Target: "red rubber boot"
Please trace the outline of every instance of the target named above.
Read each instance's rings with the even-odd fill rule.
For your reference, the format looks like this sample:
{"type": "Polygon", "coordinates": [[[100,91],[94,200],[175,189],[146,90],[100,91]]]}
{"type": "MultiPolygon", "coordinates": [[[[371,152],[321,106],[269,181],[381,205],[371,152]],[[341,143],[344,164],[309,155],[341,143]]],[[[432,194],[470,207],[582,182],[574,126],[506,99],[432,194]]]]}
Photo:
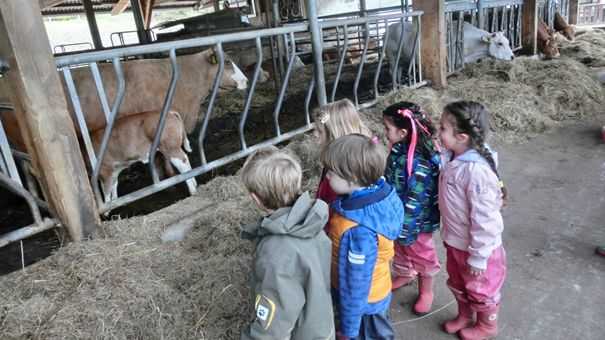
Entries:
{"type": "Polygon", "coordinates": [[[408,276],[394,276],[392,280],[392,291],[394,291],[400,288],[409,284],[415,280],[417,276],[415,275],[412,275],[408,276]]]}
{"type": "Polygon", "coordinates": [[[483,312],[477,312],[477,320],[476,324],[472,327],[462,329],[459,333],[461,339],[466,340],[480,340],[491,339],[495,337],[498,333],[497,318],[499,306],[495,306],[495,307],[487,311],[483,312]]]}
{"type": "Polygon", "coordinates": [[[458,306],[458,314],[456,318],[448,321],[443,324],[443,328],[446,333],[450,334],[454,334],[463,329],[472,326],[473,322],[474,313],[469,304],[463,301],[457,300],[458,306]]]}
{"type": "Polygon", "coordinates": [[[432,305],[433,299],[433,278],[430,276],[422,276],[418,275],[418,282],[419,296],[415,304],[413,309],[414,313],[418,315],[422,315],[427,314],[430,310],[432,305]]]}

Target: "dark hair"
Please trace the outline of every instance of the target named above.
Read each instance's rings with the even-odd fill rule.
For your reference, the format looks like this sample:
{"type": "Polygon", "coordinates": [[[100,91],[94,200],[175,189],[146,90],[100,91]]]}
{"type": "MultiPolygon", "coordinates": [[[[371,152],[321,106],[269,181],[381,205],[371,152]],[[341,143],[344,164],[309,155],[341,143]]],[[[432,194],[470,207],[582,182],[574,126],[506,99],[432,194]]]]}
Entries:
{"type": "MultiPolygon", "coordinates": [[[[500,177],[496,166],[495,161],[485,143],[489,132],[489,112],[482,104],[472,101],[458,101],[447,104],[444,109],[444,113],[449,122],[453,124],[454,130],[458,133],[463,133],[468,135],[470,140],[470,147],[476,150],[482,157],[486,159],[489,165],[500,181],[500,177]]],[[[505,205],[507,198],[507,189],[501,184],[502,197],[505,205]]]]}
{"type": "Polygon", "coordinates": [[[407,139],[409,142],[412,131],[412,126],[410,118],[406,117],[399,113],[400,110],[409,109],[413,114],[413,116],[416,121],[426,127],[429,133],[424,132],[421,128],[417,127],[419,150],[425,157],[430,158],[435,151],[432,140],[432,138],[436,130],[429,117],[426,113],[421,110],[420,106],[414,103],[402,101],[391,105],[383,110],[383,116],[390,118],[393,123],[397,128],[404,129],[409,132],[407,139]]]}

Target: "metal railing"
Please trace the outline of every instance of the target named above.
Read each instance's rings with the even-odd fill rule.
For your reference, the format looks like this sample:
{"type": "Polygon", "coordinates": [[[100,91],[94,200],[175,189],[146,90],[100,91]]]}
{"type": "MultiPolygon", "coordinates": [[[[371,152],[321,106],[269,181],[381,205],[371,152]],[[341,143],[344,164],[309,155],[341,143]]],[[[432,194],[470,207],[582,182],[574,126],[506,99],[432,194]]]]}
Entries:
{"type": "Polygon", "coordinates": [[[605,25],[605,3],[601,3],[599,4],[579,4],[578,25],[605,25]]]}
{"type": "MultiPolygon", "coordinates": [[[[138,31],[134,30],[129,31],[113,32],[110,34],[110,38],[111,46],[115,47],[138,44],[139,42],[138,31]],[[126,43],[127,36],[133,36],[130,43],[126,43]]],[[[154,30],[148,30],[151,36],[151,40],[154,41],[156,40],[156,36],[154,30]]]]}
{"type": "MultiPolygon", "coordinates": [[[[10,232],[4,234],[0,234],[0,248],[1,248],[13,242],[19,241],[36,234],[54,227],[59,224],[56,219],[48,218],[43,218],[40,209],[41,208],[48,210],[48,205],[36,196],[35,182],[28,179],[28,185],[34,194],[31,193],[24,187],[16,165],[14,153],[21,157],[22,165],[26,162],[30,161],[27,156],[15,151],[11,150],[4,128],[0,119],[0,186],[23,198],[27,203],[35,223],[33,223],[27,226],[18,228],[10,232]]],[[[0,110],[4,111],[8,110],[12,110],[12,106],[0,104],[0,110]]],[[[28,170],[23,169],[25,173],[28,170]]]]}
{"type": "Polygon", "coordinates": [[[555,13],[558,12],[564,18],[569,22],[569,0],[538,0],[538,15],[539,19],[543,20],[549,28],[554,29],[554,21],[555,13]]]}
{"type": "MultiPolygon", "coordinates": [[[[383,74],[382,70],[385,60],[389,32],[388,27],[393,24],[402,24],[401,35],[397,37],[398,45],[396,60],[400,60],[403,52],[409,53],[409,59],[405,69],[400,69],[401,63],[396,63],[392,60],[388,61],[393,64],[391,76],[391,89],[396,89],[403,86],[418,87],[427,83],[423,80],[422,70],[420,30],[422,11],[412,11],[410,12],[385,15],[378,14],[363,17],[345,18],[326,20],[320,22],[322,34],[322,45],[337,50],[337,66],[331,89],[328,92],[328,101],[335,101],[341,83],[346,60],[350,59],[352,65],[355,69],[355,77],[352,88],[352,96],[356,107],[372,105],[380,95],[379,82],[383,74]],[[360,94],[360,83],[365,70],[373,74],[372,98],[365,103],[361,103],[360,94]],[[412,25],[415,32],[412,41],[404,41],[406,23],[412,25]],[[370,63],[369,58],[371,54],[378,62],[370,63]],[[352,61],[352,59],[358,59],[357,63],[352,61]]],[[[315,79],[311,79],[306,96],[306,112],[308,113],[310,100],[314,90],[314,83],[315,79]]],[[[302,44],[306,43],[306,38],[303,36],[296,39],[302,44]]]]}
{"type": "Polygon", "coordinates": [[[88,42],[81,42],[79,43],[75,43],[63,44],[57,45],[53,47],[53,52],[54,54],[86,50],[90,50],[94,49],[92,43],[88,42]]]}
{"type": "Polygon", "coordinates": [[[463,68],[464,64],[464,33],[463,24],[467,22],[479,28],[489,32],[504,32],[514,52],[522,47],[522,10],[523,0],[456,0],[445,2],[446,39],[447,59],[446,57],[447,71],[450,74],[463,68]]]}
{"type": "Polygon", "coordinates": [[[127,204],[185,181],[248,155],[260,148],[282,142],[311,129],[312,125],[308,113],[305,118],[307,124],[292,131],[283,132],[280,126],[279,118],[295,59],[296,43],[293,34],[308,30],[307,24],[297,24],[285,27],[248,31],[138,46],[126,47],[110,50],[92,52],[56,57],[56,64],[62,71],[66,82],[69,95],[93,173],[91,181],[100,212],[105,213],[117,207],[127,204]],[[154,139],[148,154],[148,163],[154,184],[108,201],[104,200],[99,187],[100,168],[106,155],[108,145],[120,106],[126,95],[134,95],[127,92],[128,85],[124,75],[122,58],[154,53],[168,53],[171,70],[170,86],[164,96],[163,106],[156,109],[161,112],[154,139]],[[155,168],[154,158],[165,122],[167,113],[172,103],[177,82],[180,78],[176,50],[194,47],[203,47],[214,48],[218,61],[218,70],[215,74],[206,112],[202,121],[198,142],[201,164],[188,171],[160,181],[155,168]],[[240,150],[211,161],[207,161],[205,141],[225,66],[226,58],[222,44],[251,40],[255,42],[257,61],[252,80],[249,84],[244,107],[239,119],[239,128],[240,150]],[[273,112],[273,121],[275,125],[275,136],[254,145],[248,145],[244,131],[253,99],[263,60],[261,38],[281,37],[286,43],[288,54],[287,64],[273,112]],[[85,117],[73,79],[71,65],[88,64],[107,122],[99,150],[94,150],[85,117]],[[111,60],[118,88],[113,104],[109,106],[102,79],[98,71],[98,63],[111,60]]]}

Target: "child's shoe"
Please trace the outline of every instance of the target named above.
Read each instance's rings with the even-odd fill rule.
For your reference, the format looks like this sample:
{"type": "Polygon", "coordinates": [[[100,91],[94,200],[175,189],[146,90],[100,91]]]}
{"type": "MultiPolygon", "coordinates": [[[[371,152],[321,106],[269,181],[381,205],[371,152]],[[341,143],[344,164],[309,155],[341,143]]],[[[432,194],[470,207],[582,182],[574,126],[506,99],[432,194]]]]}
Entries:
{"type": "Polygon", "coordinates": [[[446,333],[450,334],[454,334],[463,329],[469,327],[473,324],[473,319],[474,313],[469,304],[463,301],[457,300],[458,306],[458,314],[456,318],[448,321],[443,324],[443,328],[446,333]]]}
{"type": "Polygon", "coordinates": [[[418,275],[411,275],[407,276],[394,276],[392,280],[392,291],[394,291],[400,288],[409,284],[415,280],[417,276],[418,275]]]}
{"type": "Polygon", "coordinates": [[[433,299],[433,291],[432,287],[433,283],[433,278],[430,276],[424,276],[418,275],[418,282],[419,296],[415,304],[413,309],[414,313],[418,315],[422,315],[427,314],[430,310],[432,305],[433,299]]]}
{"type": "Polygon", "coordinates": [[[460,338],[464,340],[481,340],[494,338],[498,334],[497,319],[498,311],[499,307],[497,306],[490,310],[483,312],[477,312],[477,320],[476,324],[472,327],[462,329],[459,333],[460,338]]]}

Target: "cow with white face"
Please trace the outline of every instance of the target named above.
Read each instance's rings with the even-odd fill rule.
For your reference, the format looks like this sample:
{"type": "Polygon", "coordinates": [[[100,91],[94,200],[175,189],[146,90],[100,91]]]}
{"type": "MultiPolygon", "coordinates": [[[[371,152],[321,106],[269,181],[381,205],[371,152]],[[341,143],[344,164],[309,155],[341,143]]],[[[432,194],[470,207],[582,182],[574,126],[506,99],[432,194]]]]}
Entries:
{"type": "MultiPolygon", "coordinates": [[[[489,57],[501,60],[514,60],[514,54],[510,46],[510,42],[502,32],[490,33],[465,22],[463,26],[464,44],[464,62],[467,63],[475,62],[482,58],[489,57]]],[[[406,71],[412,59],[412,47],[417,34],[416,25],[405,21],[403,36],[403,45],[400,58],[400,66],[406,71]]],[[[392,24],[388,27],[389,35],[386,43],[386,57],[389,61],[391,73],[392,75],[394,69],[396,56],[402,31],[402,24],[400,22],[392,24]]],[[[454,21],[453,28],[459,26],[454,21]]]]}

